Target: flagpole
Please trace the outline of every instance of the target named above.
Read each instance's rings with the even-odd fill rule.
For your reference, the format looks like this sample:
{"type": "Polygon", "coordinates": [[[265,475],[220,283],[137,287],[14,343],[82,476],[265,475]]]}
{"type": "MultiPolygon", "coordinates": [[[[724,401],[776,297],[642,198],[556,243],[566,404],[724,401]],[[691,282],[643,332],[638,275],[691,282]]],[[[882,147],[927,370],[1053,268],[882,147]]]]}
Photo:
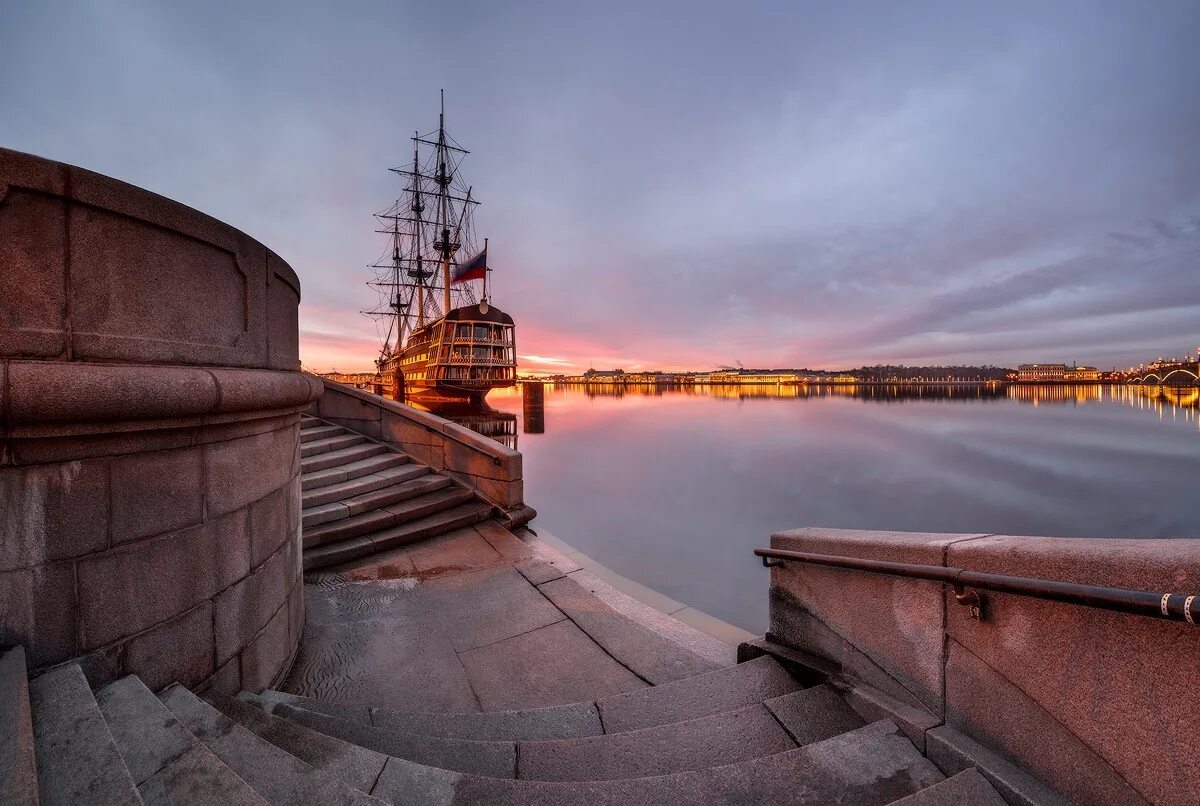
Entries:
{"type": "Polygon", "coordinates": [[[483,293],[482,298],[484,302],[487,302],[488,297],[487,292],[487,276],[490,271],[486,264],[486,257],[488,245],[488,238],[485,237],[485,247],[484,251],[485,259],[485,273],[483,279],[483,293]]]}

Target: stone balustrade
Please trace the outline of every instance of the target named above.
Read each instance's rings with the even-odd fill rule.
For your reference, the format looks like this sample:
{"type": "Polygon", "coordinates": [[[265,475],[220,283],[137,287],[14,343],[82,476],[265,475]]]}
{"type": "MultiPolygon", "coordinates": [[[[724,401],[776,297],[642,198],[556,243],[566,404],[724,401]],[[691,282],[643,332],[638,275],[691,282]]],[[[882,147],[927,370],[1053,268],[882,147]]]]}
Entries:
{"type": "Polygon", "coordinates": [[[285,673],[301,636],[303,609],[299,548],[299,417],[321,391],[321,384],[298,371],[298,277],[283,260],[244,233],[169,199],[79,168],[0,148],[0,643],[20,642],[35,670],[79,658],[94,686],[133,672],[156,688],[175,682],[227,691],[264,688],[285,673]]]}
{"type": "MultiPolygon", "coordinates": [[[[986,591],[984,618],[977,621],[944,584],[788,561],[772,570],[769,639],[827,662],[843,680],[863,682],[880,693],[917,742],[938,764],[954,767],[960,735],[1004,756],[1074,802],[1092,804],[1191,803],[1200,787],[1200,772],[1192,748],[1200,723],[1191,680],[1200,663],[1200,628],[1182,623],[986,591]]],[[[844,531],[831,529],[802,529],[773,535],[771,548],[939,566],[1137,590],[1183,593],[1200,593],[1200,540],[1126,540],[844,531]]]]}
{"type": "Polygon", "coordinates": [[[523,500],[522,456],[519,452],[448,420],[377,395],[326,379],[316,379],[324,383],[324,392],[310,411],[313,415],[378,440],[394,444],[417,461],[458,480],[473,489],[502,512],[502,519],[510,529],[526,523],[536,514],[523,500]]]}

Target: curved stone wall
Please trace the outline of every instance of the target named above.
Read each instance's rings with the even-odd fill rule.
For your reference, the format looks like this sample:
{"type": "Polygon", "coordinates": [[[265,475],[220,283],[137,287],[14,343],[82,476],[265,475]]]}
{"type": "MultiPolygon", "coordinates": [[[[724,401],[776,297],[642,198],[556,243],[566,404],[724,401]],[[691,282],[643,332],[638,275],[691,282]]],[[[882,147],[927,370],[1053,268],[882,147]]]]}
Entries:
{"type": "MultiPolygon", "coordinates": [[[[962,768],[975,742],[1013,762],[1076,804],[1192,803],[1200,786],[1200,766],[1191,763],[1187,749],[1200,728],[1200,715],[1187,681],[1200,662],[1200,629],[1190,624],[987,591],[982,621],[956,602],[952,590],[940,583],[816,565],[787,563],[771,570],[770,639],[825,660],[849,686],[866,683],[896,704],[880,712],[878,697],[870,708],[874,718],[895,717],[947,775],[962,768]]],[[[1200,539],[1116,539],[879,532],[811,528],[773,534],[771,548],[967,569],[976,571],[1155,592],[1200,593],[1200,539]]]]}
{"type": "Polygon", "coordinates": [[[171,200],[79,168],[0,148],[0,643],[22,642],[35,669],[79,658],[94,685],[134,672],[156,689],[173,681],[230,692],[265,687],[285,672],[301,637],[303,605],[299,551],[299,416],[322,391],[319,383],[298,371],[298,277],[284,261],[246,234],[171,200]]]}

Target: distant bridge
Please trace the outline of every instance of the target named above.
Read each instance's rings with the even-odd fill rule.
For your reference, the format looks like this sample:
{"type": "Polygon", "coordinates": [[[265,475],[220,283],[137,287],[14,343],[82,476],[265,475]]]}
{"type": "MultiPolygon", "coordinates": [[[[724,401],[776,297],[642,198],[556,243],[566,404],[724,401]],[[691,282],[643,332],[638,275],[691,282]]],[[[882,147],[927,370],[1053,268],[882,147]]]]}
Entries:
{"type": "Polygon", "coordinates": [[[1177,385],[1182,386],[1197,385],[1200,380],[1200,375],[1188,369],[1180,367],[1161,374],[1154,372],[1147,373],[1141,376],[1126,379],[1127,383],[1136,384],[1177,385]],[[1168,383],[1171,378],[1176,379],[1168,383]]]}

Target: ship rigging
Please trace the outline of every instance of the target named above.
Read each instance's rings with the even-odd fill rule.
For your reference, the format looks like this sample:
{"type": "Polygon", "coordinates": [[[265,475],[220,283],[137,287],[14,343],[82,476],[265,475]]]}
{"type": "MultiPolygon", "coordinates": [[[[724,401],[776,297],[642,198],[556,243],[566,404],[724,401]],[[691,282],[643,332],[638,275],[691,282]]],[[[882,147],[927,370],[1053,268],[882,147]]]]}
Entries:
{"type": "Polygon", "coordinates": [[[480,203],[460,177],[460,165],[469,153],[445,131],[444,97],[436,133],[414,133],[412,165],[390,169],[407,180],[404,192],[391,207],[375,215],[380,227],[375,232],[388,236],[388,248],[371,267],[376,273],[370,284],[379,291],[380,306],[366,313],[379,321],[382,346],[376,362],[382,387],[394,399],[427,402],[480,402],[490,389],[515,384],[515,330],[512,318],[489,303],[488,239],[481,246],[474,237],[473,214],[480,203]]]}

